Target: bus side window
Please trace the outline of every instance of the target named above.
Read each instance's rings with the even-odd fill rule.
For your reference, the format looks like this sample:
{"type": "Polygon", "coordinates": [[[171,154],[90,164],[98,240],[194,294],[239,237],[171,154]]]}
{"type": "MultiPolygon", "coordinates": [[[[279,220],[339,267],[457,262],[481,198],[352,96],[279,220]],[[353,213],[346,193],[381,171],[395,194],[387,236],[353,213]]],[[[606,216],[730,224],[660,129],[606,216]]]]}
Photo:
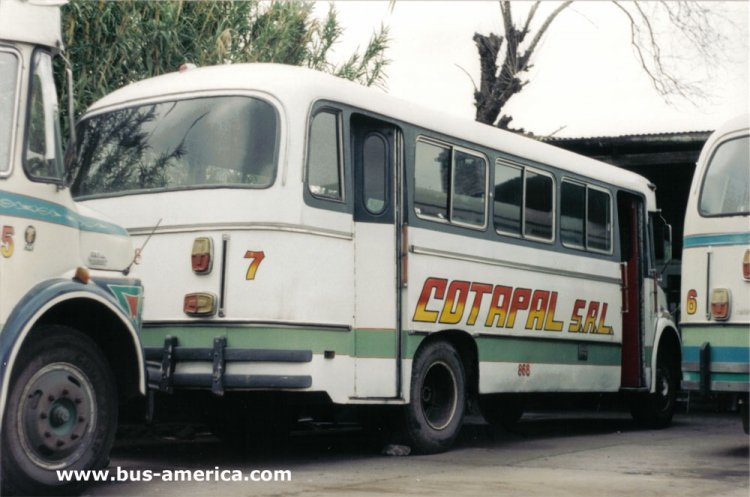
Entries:
{"type": "Polygon", "coordinates": [[[524,236],[550,241],[554,238],[553,237],[554,211],[553,211],[554,199],[553,187],[554,183],[553,178],[547,174],[539,173],[527,170],[525,178],[524,213],[524,236]]]}
{"type": "Polygon", "coordinates": [[[523,168],[503,163],[498,161],[495,165],[494,208],[494,220],[495,228],[498,233],[520,236],[522,219],[523,189],[523,168]]]}
{"type": "Polygon", "coordinates": [[[486,162],[483,158],[460,151],[454,151],[454,163],[453,194],[451,204],[451,221],[482,227],[485,223],[486,173],[487,168],[486,162]]]}
{"type": "Polygon", "coordinates": [[[364,206],[370,214],[377,215],[381,214],[386,210],[387,204],[387,187],[388,183],[387,179],[388,169],[388,150],[386,142],[380,133],[371,133],[365,138],[363,147],[364,199],[364,206]]]}
{"type": "Polygon", "coordinates": [[[53,84],[51,56],[45,52],[38,52],[34,54],[30,105],[26,148],[24,156],[25,168],[30,177],[40,180],[62,180],[62,143],[58,117],[58,106],[56,92],[53,84]]]}
{"type": "Polygon", "coordinates": [[[331,200],[343,201],[342,174],[341,129],[339,113],[325,110],[317,113],[313,116],[310,129],[309,145],[307,167],[307,178],[309,191],[316,197],[331,200]]]}
{"type": "Polygon", "coordinates": [[[448,221],[448,204],[450,184],[451,162],[451,148],[421,141],[418,141],[416,147],[415,170],[415,208],[418,215],[424,217],[433,218],[448,221]]]}
{"type": "Polygon", "coordinates": [[[612,248],[611,240],[612,236],[611,207],[611,196],[606,192],[588,188],[587,191],[587,204],[588,202],[586,234],[587,240],[586,245],[588,249],[601,252],[610,252],[612,248]]]}
{"type": "Polygon", "coordinates": [[[584,224],[586,204],[586,189],[584,185],[563,180],[561,188],[560,217],[560,235],[562,243],[566,246],[580,249],[584,249],[584,224]]]}

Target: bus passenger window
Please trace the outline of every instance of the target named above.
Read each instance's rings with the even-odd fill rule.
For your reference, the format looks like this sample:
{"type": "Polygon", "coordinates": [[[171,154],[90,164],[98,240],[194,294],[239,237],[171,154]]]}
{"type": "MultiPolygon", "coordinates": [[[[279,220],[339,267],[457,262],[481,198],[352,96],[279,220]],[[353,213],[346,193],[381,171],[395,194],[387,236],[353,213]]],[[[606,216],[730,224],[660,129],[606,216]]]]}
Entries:
{"type": "Polygon", "coordinates": [[[527,236],[547,240],[552,240],[553,236],[553,179],[548,176],[528,171],[526,172],[525,193],[524,235],[527,236]]]}
{"type": "Polygon", "coordinates": [[[586,204],[586,187],[583,185],[566,181],[563,181],[561,188],[560,217],[560,235],[563,245],[575,248],[584,249],[584,224],[586,204]]]}
{"type": "Polygon", "coordinates": [[[611,224],[611,198],[608,193],[588,188],[588,195],[587,223],[586,227],[587,248],[595,251],[610,252],[611,248],[612,229],[611,224]]]}
{"type": "Polygon", "coordinates": [[[455,150],[454,161],[453,195],[451,205],[451,220],[463,223],[479,226],[484,226],[485,219],[486,163],[483,158],[455,150]]]}
{"type": "Polygon", "coordinates": [[[417,215],[424,217],[430,217],[448,221],[448,205],[450,182],[451,160],[451,148],[419,141],[416,146],[415,169],[415,207],[417,215]]]}
{"type": "Polygon", "coordinates": [[[363,145],[364,201],[365,208],[372,214],[377,215],[382,213],[386,207],[386,185],[388,184],[386,176],[388,159],[386,143],[382,136],[376,133],[372,133],[366,137],[363,145]]]}
{"type": "Polygon", "coordinates": [[[498,162],[495,166],[494,207],[494,222],[495,228],[498,232],[511,235],[520,236],[521,232],[521,215],[523,192],[523,170],[519,167],[503,164],[498,162]]]}
{"type": "Polygon", "coordinates": [[[308,186],[311,193],[317,197],[334,200],[342,200],[343,196],[342,187],[340,140],[340,131],[338,114],[332,112],[324,111],[316,114],[312,119],[310,131],[308,158],[308,186]]]}

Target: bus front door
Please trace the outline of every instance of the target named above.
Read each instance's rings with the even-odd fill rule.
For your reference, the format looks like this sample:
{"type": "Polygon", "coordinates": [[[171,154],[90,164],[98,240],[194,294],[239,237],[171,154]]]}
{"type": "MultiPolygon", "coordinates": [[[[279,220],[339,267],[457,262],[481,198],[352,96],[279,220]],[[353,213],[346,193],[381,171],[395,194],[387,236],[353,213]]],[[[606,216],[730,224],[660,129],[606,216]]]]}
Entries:
{"type": "Polygon", "coordinates": [[[354,202],[355,318],[356,398],[390,398],[398,396],[399,361],[398,282],[397,249],[399,231],[397,227],[398,209],[395,174],[399,163],[396,146],[398,131],[393,125],[365,116],[354,114],[351,119],[352,154],[354,167],[355,197],[354,202]]]}
{"type": "Polygon", "coordinates": [[[644,326],[644,308],[643,278],[646,262],[645,215],[643,201],[640,197],[620,191],[618,198],[623,300],[622,307],[622,321],[623,329],[621,359],[621,388],[637,388],[643,386],[642,363],[642,342],[644,326]]]}

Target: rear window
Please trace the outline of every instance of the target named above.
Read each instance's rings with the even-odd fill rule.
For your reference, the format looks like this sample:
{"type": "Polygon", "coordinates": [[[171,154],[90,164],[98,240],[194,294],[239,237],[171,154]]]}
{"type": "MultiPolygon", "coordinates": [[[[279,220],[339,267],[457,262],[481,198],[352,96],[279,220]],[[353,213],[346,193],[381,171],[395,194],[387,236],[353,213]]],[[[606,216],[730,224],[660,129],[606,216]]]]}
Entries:
{"type": "Polygon", "coordinates": [[[711,158],[704,179],[700,199],[700,213],[704,216],[735,215],[750,215],[750,136],[745,136],[724,142],[717,149],[711,158]]]}
{"type": "Polygon", "coordinates": [[[82,121],[78,128],[79,144],[71,180],[72,193],[77,197],[198,188],[233,186],[264,188],[273,184],[276,170],[279,131],[277,112],[268,102],[252,97],[225,96],[163,102],[122,109],[93,116],[82,121]]]}

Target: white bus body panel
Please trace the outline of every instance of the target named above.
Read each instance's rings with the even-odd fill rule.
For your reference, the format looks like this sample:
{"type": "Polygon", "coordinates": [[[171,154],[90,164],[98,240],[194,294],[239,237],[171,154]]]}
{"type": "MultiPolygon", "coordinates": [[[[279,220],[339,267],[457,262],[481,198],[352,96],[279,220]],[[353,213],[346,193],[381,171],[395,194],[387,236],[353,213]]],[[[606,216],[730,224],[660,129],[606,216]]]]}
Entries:
{"type": "MultiPolygon", "coordinates": [[[[135,194],[84,200],[127,228],[140,246],[161,218],[161,223],[143,252],[142,264],[135,269],[148,290],[143,319],[148,323],[168,322],[181,327],[196,321],[183,314],[182,297],[189,292],[221,292],[219,270],[203,277],[191,273],[190,248],[196,236],[212,237],[216,262],[227,236],[226,312],[195,324],[223,327],[225,323],[253,326],[267,325],[340,328],[342,334],[356,332],[351,357],[337,353],[332,362],[316,354],[308,364],[230,364],[232,370],[278,375],[311,374],[311,391],[326,391],[335,402],[377,402],[373,398],[394,396],[397,378],[402,384],[401,399],[408,402],[412,357],[403,350],[399,379],[396,359],[359,355],[361,332],[395,335],[396,287],[393,255],[377,252],[373,247],[396,246],[393,224],[358,229],[351,215],[312,207],[303,201],[306,139],[310,109],[319,100],[336,102],[512,155],[554,167],[644,196],[644,211],[655,211],[655,195],[645,178],[560,149],[476,123],[463,123],[337,78],[292,67],[256,64],[204,68],[166,75],[130,85],[103,98],[89,109],[88,116],[146,103],[208,95],[261,95],[278,106],[281,133],[278,169],[275,182],[268,189],[227,188],[135,194]],[[247,252],[264,252],[264,258],[253,280],[245,279],[251,261],[245,257],[247,252]]],[[[556,252],[409,226],[408,283],[403,297],[402,330],[409,338],[458,328],[485,342],[504,343],[494,337],[506,337],[524,352],[538,347],[550,351],[559,344],[573,348],[580,342],[608,359],[555,364],[551,352],[548,361],[536,362],[531,377],[519,379],[519,364],[496,350],[487,357],[479,346],[479,392],[512,391],[617,391],[620,387],[620,347],[623,340],[621,266],[610,258],[556,252]],[[546,311],[525,330],[530,310],[519,310],[513,329],[484,324],[490,308],[490,294],[478,302],[476,323],[467,326],[475,295],[469,294],[461,322],[450,325],[413,319],[428,278],[498,285],[547,292],[546,311]],[[594,333],[569,332],[578,319],[583,326],[588,314],[594,333]],[[556,300],[554,313],[549,309],[552,293],[556,300]]],[[[643,282],[644,348],[653,346],[655,326],[651,280],[643,282]]],[[[425,310],[441,313],[445,302],[429,293],[425,310]]],[[[193,371],[211,366],[184,363],[177,366],[193,371]]],[[[646,384],[650,382],[650,367],[645,367],[646,384]]],[[[580,356],[586,356],[586,346],[579,346],[580,356]]]]}

